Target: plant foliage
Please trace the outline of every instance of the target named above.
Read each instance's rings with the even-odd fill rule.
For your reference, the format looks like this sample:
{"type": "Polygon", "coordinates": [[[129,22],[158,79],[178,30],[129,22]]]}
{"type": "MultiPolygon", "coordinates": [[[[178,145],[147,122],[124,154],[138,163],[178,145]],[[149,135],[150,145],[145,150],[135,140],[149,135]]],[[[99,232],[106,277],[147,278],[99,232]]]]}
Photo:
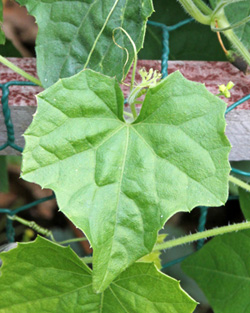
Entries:
{"type": "Polygon", "coordinates": [[[215,313],[244,313],[249,311],[249,282],[250,278],[249,274],[250,262],[250,233],[248,230],[237,233],[223,235],[213,239],[198,252],[192,255],[182,263],[182,267],[185,272],[194,279],[202,289],[205,294],[215,313]]]}
{"type": "Polygon", "coordinates": [[[120,81],[127,73],[133,61],[133,50],[131,45],[127,39],[120,34],[120,38],[116,38],[117,43],[126,47],[130,59],[126,62],[127,54],[125,49],[120,49],[114,42],[112,38],[112,33],[115,28],[121,27],[127,31],[135,43],[138,52],[142,47],[145,33],[147,19],[153,11],[152,0],[143,0],[139,1],[129,0],[98,0],[94,1],[84,0],[70,1],[72,0],[49,0],[45,1],[41,0],[17,0],[21,5],[25,5],[31,15],[35,16],[39,31],[36,43],[37,65],[37,69],[39,77],[44,87],[48,87],[55,83],[59,78],[71,76],[81,71],[83,67],[87,67],[110,76],[116,76],[120,81]]]}
{"type": "Polygon", "coordinates": [[[145,98],[140,115],[131,125],[123,120],[123,95],[116,80],[86,69],[73,77],[61,80],[38,96],[38,108],[35,118],[25,134],[26,146],[23,155],[23,176],[26,180],[38,183],[43,187],[54,189],[60,209],[87,235],[94,250],[93,275],[95,290],[103,291],[118,274],[135,261],[152,250],[158,233],[168,218],[178,211],[189,211],[198,204],[219,206],[227,200],[227,181],[230,168],[228,162],[229,144],[224,134],[225,126],[224,114],[225,104],[218,98],[209,93],[203,85],[187,81],[180,73],[176,72],[165,79],[154,88],[150,88],[145,98]]]}
{"type": "MultiPolygon", "coordinates": [[[[159,72],[140,70],[142,82],[135,81],[135,64],[132,76],[129,100],[134,121],[124,120],[124,97],[119,84],[127,73],[143,43],[147,20],[153,10],[152,0],[18,0],[36,19],[39,30],[36,44],[38,76],[46,89],[37,96],[38,107],[32,123],[24,135],[26,143],[23,155],[22,177],[54,191],[61,211],[85,234],[93,249],[93,271],[69,249],[39,237],[33,243],[19,244],[17,248],[1,255],[3,262],[0,280],[0,313],[31,312],[92,312],[97,313],[142,312],[159,313],[168,312],[189,313],[195,309],[196,304],[180,287],[177,281],[159,272],[153,264],[146,264],[141,261],[153,261],[160,266],[159,253],[160,248],[155,246],[158,232],[172,215],[181,211],[190,211],[197,206],[220,206],[226,202],[228,195],[228,180],[230,168],[228,160],[230,145],[225,135],[225,102],[208,92],[203,84],[188,81],[178,71],[157,83],[159,72]],[[135,106],[139,97],[146,94],[138,117],[135,106]]],[[[228,235],[213,240],[184,263],[184,268],[200,284],[217,313],[244,313],[248,308],[248,281],[249,255],[248,251],[249,231],[239,234],[228,235]]],[[[195,15],[206,25],[224,27],[244,19],[250,10],[249,3],[240,1],[241,11],[236,10],[235,4],[229,5],[215,13],[200,0],[180,0],[187,12],[195,15]]],[[[223,31],[250,65],[250,55],[248,51],[249,22],[234,29],[223,31]]],[[[248,198],[246,194],[240,197],[245,211],[248,198]]],[[[224,2],[213,0],[213,9],[224,2]]],[[[20,218],[27,225],[35,225],[20,218]]]]}
{"type": "Polygon", "coordinates": [[[0,313],[16,313],[23,312],[27,313],[62,312],[119,313],[129,312],[144,313],[144,312],[157,313],[169,312],[186,313],[192,313],[196,304],[180,287],[177,281],[159,272],[153,264],[139,263],[134,264],[124,272],[101,294],[94,293],[92,289],[92,275],[91,271],[70,248],[65,248],[39,237],[34,242],[21,244],[16,248],[6,253],[0,253],[4,264],[1,270],[0,287],[1,298],[0,307],[0,313]]]}

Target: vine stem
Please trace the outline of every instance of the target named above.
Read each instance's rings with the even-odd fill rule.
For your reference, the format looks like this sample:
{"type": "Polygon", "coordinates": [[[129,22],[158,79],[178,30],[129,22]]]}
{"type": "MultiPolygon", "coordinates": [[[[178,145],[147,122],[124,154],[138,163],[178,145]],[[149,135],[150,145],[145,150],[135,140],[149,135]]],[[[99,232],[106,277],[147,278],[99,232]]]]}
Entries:
{"type": "Polygon", "coordinates": [[[124,115],[129,116],[127,117],[133,118],[133,114],[132,114],[128,112],[124,111],[124,115]]]}
{"type": "MultiPolygon", "coordinates": [[[[137,54],[137,50],[135,44],[132,39],[126,31],[124,31],[125,33],[128,37],[132,45],[134,52],[134,61],[132,73],[131,79],[130,92],[133,90],[135,82],[135,79],[137,64],[138,59],[137,54]]],[[[133,102],[131,103],[130,104],[131,111],[135,120],[137,118],[137,114],[136,109],[135,102],[133,102]]]]}
{"type": "MultiPolygon", "coordinates": [[[[187,12],[196,20],[202,24],[206,25],[210,25],[211,21],[211,15],[204,15],[200,10],[194,3],[192,0],[178,0],[182,5],[187,12]]],[[[201,4],[199,0],[195,0],[198,6],[201,8],[201,4]]]]}
{"type": "MultiPolygon", "coordinates": [[[[168,249],[181,245],[188,243],[189,243],[210,237],[215,237],[213,236],[221,235],[232,232],[236,232],[242,230],[250,229],[250,221],[247,222],[239,223],[231,225],[214,228],[210,230],[208,230],[185,236],[175,239],[159,244],[155,245],[155,246],[152,251],[156,251],[168,249]]],[[[93,259],[92,257],[83,257],[85,258],[81,258],[83,262],[87,264],[92,263],[93,259]]]]}
{"type": "Polygon", "coordinates": [[[135,104],[134,102],[130,104],[131,111],[133,115],[134,121],[137,117],[137,114],[135,104]]]}
{"type": "MultiPolygon", "coordinates": [[[[138,92],[140,91],[140,87],[136,87],[136,88],[133,89],[135,90],[132,90],[129,96],[128,100],[129,106],[130,104],[131,111],[133,115],[134,121],[137,117],[136,107],[135,105],[137,97],[138,92]],[[131,101],[129,100],[132,99],[131,101]]],[[[132,85],[132,77],[131,79],[131,87],[132,85]]],[[[134,78],[133,81],[134,83],[134,78]]]]}
{"type": "Polygon", "coordinates": [[[209,15],[212,14],[212,9],[207,6],[202,0],[193,0],[194,4],[205,14],[209,15]]]}
{"type": "Polygon", "coordinates": [[[51,231],[40,226],[36,223],[33,221],[29,221],[22,218],[16,215],[11,216],[9,215],[8,214],[8,219],[9,219],[17,221],[22,224],[31,228],[37,232],[47,237],[49,237],[51,238],[54,243],[55,241],[54,237],[51,231]]]}
{"type": "Polygon", "coordinates": [[[171,248],[188,243],[189,243],[210,237],[211,237],[237,231],[242,230],[250,229],[250,221],[247,222],[239,223],[231,225],[215,228],[201,232],[181,237],[176,239],[170,240],[161,244],[157,244],[153,249],[153,251],[157,251],[171,248]]]}
{"type": "Polygon", "coordinates": [[[19,74],[30,81],[39,86],[43,87],[40,81],[41,80],[39,80],[33,76],[29,74],[15,65],[11,62],[7,60],[7,59],[0,55],[0,62],[11,69],[15,72],[19,74]]]}
{"type": "MultiPolygon", "coordinates": [[[[125,50],[127,55],[127,59],[125,63],[125,67],[127,63],[129,58],[129,54],[127,49],[119,45],[115,40],[114,36],[114,32],[118,29],[125,33],[125,34],[129,40],[133,48],[134,54],[134,61],[131,79],[130,87],[130,91],[131,93],[134,87],[136,71],[138,58],[137,55],[137,49],[135,44],[131,37],[126,31],[126,30],[121,27],[118,27],[113,30],[113,39],[115,44],[120,48],[125,50]]],[[[134,102],[128,102],[130,106],[133,117],[135,119],[137,118],[137,114],[135,104],[134,102]]]]}
{"type": "Polygon", "coordinates": [[[235,177],[231,175],[229,177],[229,181],[234,184],[244,189],[249,192],[250,192],[250,185],[235,177]]]}

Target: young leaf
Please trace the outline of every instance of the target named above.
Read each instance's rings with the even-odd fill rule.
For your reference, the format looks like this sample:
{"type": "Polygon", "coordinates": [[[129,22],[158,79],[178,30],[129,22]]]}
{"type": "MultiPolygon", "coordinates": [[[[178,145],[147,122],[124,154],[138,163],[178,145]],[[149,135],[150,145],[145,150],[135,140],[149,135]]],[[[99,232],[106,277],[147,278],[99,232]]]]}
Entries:
{"type": "Polygon", "coordinates": [[[183,270],[197,282],[205,294],[215,313],[244,313],[249,312],[250,303],[249,300],[250,278],[249,272],[250,266],[250,231],[242,231],[237,233],[228,234],[214,238],[200,250],[196,253],[192,255],[182,263],[183,270]]]}
{"type": "Polygon", "coordinates": [[[25,133],[26,144],[23,156],[23,178],[55,191],[60,210],[64,213],[85,233],[94,249],[93,271],[94,289],[100,292],[104,290],[116,276],[136,260],[152,251],[158,233],[168,218],[178,211],[189,211],[198,205],[219,206],[226,201],[228,192],[228,176],[230,168],[227,160],[230,146],[224,133],[225,127],[225,103],[217,97],[208,92],[203,85],[187,81],[179,72],[172,74],[155,87],[148,90],[139,118],[132,124],[126,123],[123,118],[123,95],[116,80],[87,69],[72,77],[61,80],[38,96],[38,110],[31,125],[25,133]]]}
{"type": "Polygon", "coordinates": [[[122,46],[125,46],[129,54],[129,60],[126,64],[127,55],[125,50],[116,46],[112,38],[112,33],[115,28],[120,27],[126,30],[135,43],[138,52],[142,47],[144,39],[147,19],[152,13],[153,9],[152,0],[142,0],[138,1],[130,0],[97,0],[93,1],[85,0],[67,0],[63,1],[53,0],[46,1],[38,0],[17,0],[21,5],[25,5],[31,15],[35,16],[39,29],[36,45],[37,63],[37,68],[39,77],[44,87],[48,87],[55,83],[59,78],[72,76],[82,70],[85,66],[110,76],[116,76],[121,81],[123,74],[127,74],[134,57],[134,52],[130,42],[120,32],[120,39],[116,33],[116,42],[122,46]]]}
{"type": "Polygon", "coordinates": [[[14,249],[7,253],[0,253],[3,260],[2,274],[0,278],[0,290],[1,296],[0,313],[17,313],[21,312],[30,313],[58,312],[65,313],[71,312],[114,313],[134,312],[139,313],[149,312],[154,313],[172,312],[185,313],[191,313],[195,308],[196,304],[180,287],[177,281],[157,271],[153,264],[136,264],[130,267],[116,279],[103,294],[95,294],[92,289],[92,282],[91,271],[70,248],[62,247],[38,236],[34,242],[26,244],[20,244],[14,249]]]}
{"type": "Polygon", "coordinates": [[[240,188],[238,189],[239,193],[239,200],[240,206],[245,218],[249,221],[250,219],[250,193],[244,189],[240,188]]]}

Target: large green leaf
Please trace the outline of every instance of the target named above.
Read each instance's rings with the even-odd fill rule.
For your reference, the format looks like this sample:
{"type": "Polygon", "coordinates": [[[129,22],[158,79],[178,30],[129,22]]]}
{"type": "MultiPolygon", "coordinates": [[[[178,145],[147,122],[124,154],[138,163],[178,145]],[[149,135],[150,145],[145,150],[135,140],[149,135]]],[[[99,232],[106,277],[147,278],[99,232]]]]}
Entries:
{"type": "Polygon", "coordinates": [[[78,313],[122,313],[126,312],[133,313],[142,313],[146,312],[155,313],[173,312],[180,313],[191,313],[195,308],[196,304],[180,287],[177,281],[157,271],[153,264],[135,264],[129,268],[116,279],[103,294],[95,294],[92,289],[92,282],[91,271],[70,248],[65,248],[52,243],[45,239],[38,237],[33,243],[21,244],[10,252],[0,254],[3,261],[2,274],[0,280],[0,292],[1,296],[0,307],[0,313],[35,313],[54,312],[67,313],[71,312],[78,313]]]}
{"type": "MultiPolygon", "coordinates": [[[[246,1],[242,1],[234,3],[229,4],[225,7],[225,11],[226,17],[227,17],[230,24],[232,25],[241,21],[247,17],[250,16],[250,1],[248,0],[244,0],[246,1]]],[[[250,49],[250,21],[241,26],[233,29],[235,33],[248,49],[250,49]]],[[[218,3],[222,1],[223,0],[210,0],[212,7],[215,8],[218,3]]]]}
{"type": "Polygon", "coordinates": [[[223,235],[213,239],[195,254],[192,255],[182,263],[182,267],[187,274],[193,278],[203,290],[215,313],[250,313],[250,307],[249,293],[250,287],[250,231],[241,231],[241,232],[223,235]]]}
{"type": "MultiPolygon", "coordinates": [[[[38,75],[44,87],[48,87],[57,81],[59,78],[72,76],[82,70],[85,65],[90,68],[110,76],[116,76],[121,81],[123,74],[123,68],[126,62],[127,55],[125,50],[115,45],[112,38],[112,33],[115,28],[121,27],[127,31],[135,43],[138,51],[140,50],[143,44],[147,19],[153,11],[152,0],[142,0],[138,1],[130,0],[78,0],[74,1],[70,0],[17,0],[21,5],[25,5],[31,15],[35,16],[39,29],[36,45],[38,75]]],[[[124,70],[125,75],[127,73],[132,63],[134,55],[133,49],[128,39],[120,33],[120,39],[118,39],[118,34],[116,34],[116,40],[121,46],[125,46],[129,54],[129,59],[124,70]]]]}
{"type": "Polygon", "coordinates": [[[227,159],[230,148],[224,133],[225,127],[225,103],[207,91],[204,85],[187,81],[178,71],[165,79],[157,86],[148,91],[138,119],[132,124],[126,123],[123,118],[123,95],[116,80],[86,69],[73,77],[61,80],[50,88],[38,95],[38,110],[31,125],[25,134],[26,144],[23,156],[23,178],[55,191],[60,209],[86,234],[94,249],[94,288],[99,291],[103,291],[117,275],[136,260],[150,252],[156,240],[158,230],[162,228],[166,220],[178,211],[189,211],[196,205],[219,206],[227,200],[229,165],[227,159]]]}

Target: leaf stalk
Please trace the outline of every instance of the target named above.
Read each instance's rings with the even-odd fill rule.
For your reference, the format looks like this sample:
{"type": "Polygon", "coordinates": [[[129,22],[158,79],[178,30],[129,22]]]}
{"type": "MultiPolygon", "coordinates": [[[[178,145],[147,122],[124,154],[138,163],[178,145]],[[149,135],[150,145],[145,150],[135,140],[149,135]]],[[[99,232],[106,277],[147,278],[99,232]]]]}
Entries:
{"type": "MultiPolygon", "coordinates": [[[[130,35],[121,27],[118,27],[113,30],[113,39],[116,45],[120,48],[125,50],[127,54],[127,59],[124,66],[126,66],[127,63],[129,58],[128,51],[127,49],[123,47],[116,43],[114,36],[114,32],[119,29],[120,30],[125,33],[125,34],[129,40],[133,48],[134,56],[134,60],[132,73],[130,87],[130,91],[131,93],[133,89],[135,84],[135,79],[137,64],[138,59],[137,54],[137,49],[135,44],[130,35]]],[[[128,102],[130,106],[133,117],[135,119],[137,118],[137,114],[135,105],[134,101],[128,101],[128,102]]]]}
{"type": "MultiPolygon", "coordinates": [[[[200,9],[204,10],[204,9],[205,4],[201,4],[201,1],[199,0],[195,0],[195,2],[194,4],[193,0],[178,0],[184,8],[186,11],[188,13],[196,20],[202,24],[206,25],[210,25],[211,21],[211,12],[209,11],[210,14],[208,15],[203,14],[200,9]],[[199,5],[199,9],[198,7],[199,5]]],[[[205,10],[208,11],[207,8],[209,9],[208,6],[205,10]]]]}
{"type": "Polygon", "coordinates": [[[249,221],[247,222],[239,223],[231,225],[214,228],[210,230],[208,230],[185,236],[175,239],[167,241],[161,244],[155,245],[155,246],[152,251],[156,251],[163,250],[171,248],[188,243],[189,243],[210,237],[215,237],[213,236],[221,235],[232,232],[236,232],[242,230],[250,229],[250,223],[249,221]]]}
{"type": "Polygon", "coordinates": [[[229,177],[229,181],[234,184],[249,192],[250,192],[250,185],[235,177],[231,175],[229,177]]]}
{"type": "Polygon", "coordinates": [[[212,9],[207,6],[202,0],[193,0],[194,4],[201,10],[201,12],[207,15],[211,15],[212,13],[212,9]]]}
{"type": "Polygon", "coordinates": [[[37,85],[43,87],[42,84],[38,79],[31,75],[26,72],[15,65],[4,57],[0,55],[0,62],[11,69],[15,72],[32,82],[37,85]]]}

